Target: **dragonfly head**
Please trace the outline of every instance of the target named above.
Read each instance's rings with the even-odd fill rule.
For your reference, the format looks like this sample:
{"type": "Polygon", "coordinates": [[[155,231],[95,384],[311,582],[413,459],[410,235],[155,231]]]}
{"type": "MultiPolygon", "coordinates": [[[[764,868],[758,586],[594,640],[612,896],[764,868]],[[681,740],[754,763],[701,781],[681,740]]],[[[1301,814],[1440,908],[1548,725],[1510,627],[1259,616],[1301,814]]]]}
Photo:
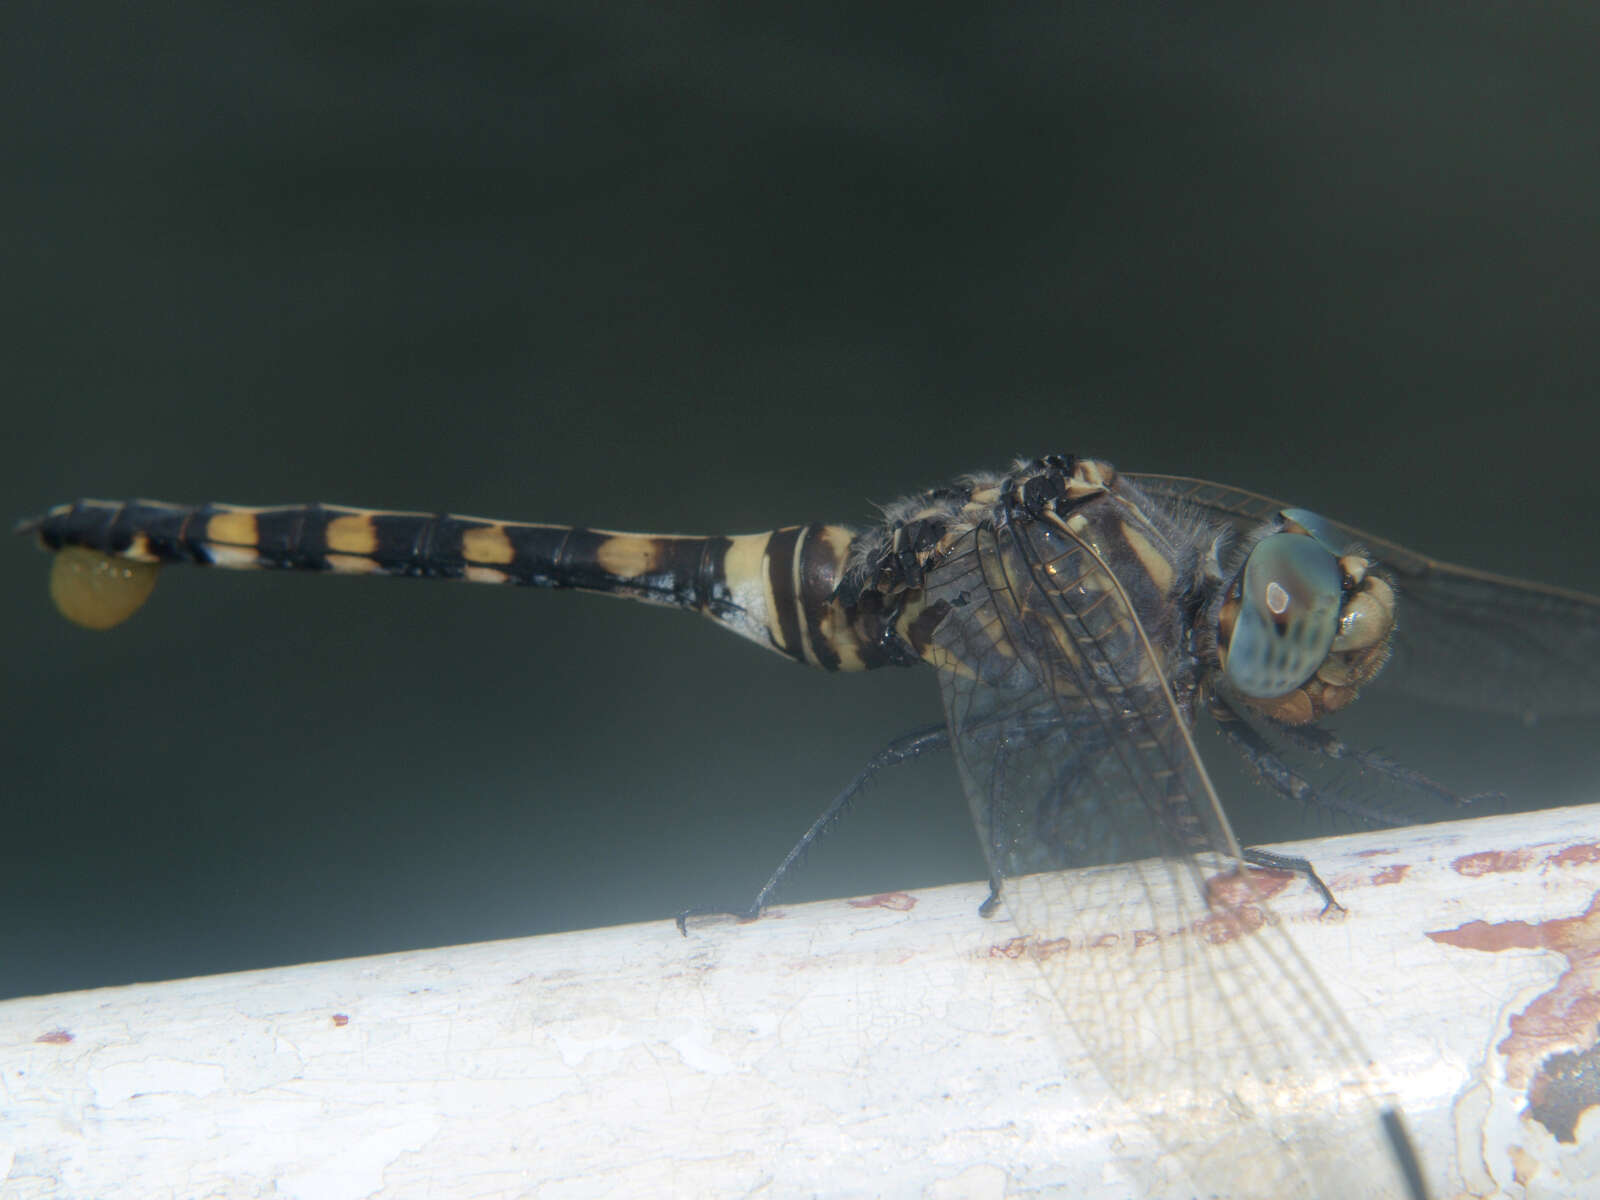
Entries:
{"type": "Polygon", "coordinates": [[[1304,724],[1346,706],[1379,671],[1387,657],[1395,624],[1393,588],[1361,551],[1342,545],[1332,524],[1303,509],[1285,509],[1254,538],[1224,594],[1217,621],[1217,648],[1225,679],[1238,696],[1270,718],[1290,724],[1304,724]]]}

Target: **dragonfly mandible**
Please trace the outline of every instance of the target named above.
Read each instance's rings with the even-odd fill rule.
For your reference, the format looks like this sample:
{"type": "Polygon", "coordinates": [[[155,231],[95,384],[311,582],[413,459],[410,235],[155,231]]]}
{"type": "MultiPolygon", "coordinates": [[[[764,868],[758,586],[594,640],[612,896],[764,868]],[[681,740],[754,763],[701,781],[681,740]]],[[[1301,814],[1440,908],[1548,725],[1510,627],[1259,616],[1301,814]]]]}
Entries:
{"type": "Polygon", "coordinates": [[[275,508],[79,500],[18,526],[56,553],[51,592],[67,617],[98,629],[120,623],[143,603],[164,563],[436,578],[594,591],[690,610],[793,660],[830,671],[931,664],[941,687],[947,726],[876,764],[939,746],[953,749],[997,897],[1030,939],[1114,949],[1093,958],[1042,954],[1039,962],[1068,1024],[1111,1085],[1199,1181],[1250,1171],[1249,1195],[1406,1195],[1391,1153],[1386,1090],[1352,1030],[1278,924],[1246,860],[1281,865],[1239,846],[1193,736],[1197,714],[1207,712],[1267,786],[1303,802],[1315,792],[1281,749],[1347,761],[1401,786],[1448,797],[1442,785],[1382,756],[1353,749],[1317,722],[1352,703],[1396,655],[1407,660],[1399,681],[1507,713],[1600,711],[1600,598],[1450,565],[1254,493],[1183,477],[1123,474],[1099,459],[1051,456],[964,478],[898,502],[870,527],[814,523],[731,537],[668,536],[313,504],[275,508]],[[1135,862],[1138,886],[1110,893],[1091,866],[1135,862]]]}

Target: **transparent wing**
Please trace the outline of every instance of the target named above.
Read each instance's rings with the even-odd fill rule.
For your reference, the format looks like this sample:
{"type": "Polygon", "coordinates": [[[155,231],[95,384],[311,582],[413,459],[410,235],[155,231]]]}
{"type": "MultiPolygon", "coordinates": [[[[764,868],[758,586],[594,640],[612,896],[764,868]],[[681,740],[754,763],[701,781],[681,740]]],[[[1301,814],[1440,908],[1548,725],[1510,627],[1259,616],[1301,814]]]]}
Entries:
{"type": "MultiPolygon", "coordinates": [[[[1393,661],[1372,685],[1451,705],[1520,716],[1600,714],[1600,597],[1492,574],[1434,559],[1335,520],[1334,524],[1393,574],[1400,593],[1399,626],[1395,635],[1393,661]]],[[[1285,504],[1260,494],[1184,476],[1134,475],[1139,489],[1176,509],[1188,508],[1243,532],[1269,519],[1285,504]]]]}
{"type": "Polygon", "coordinates": [[[935,660],[965,789],[1002,895],[1080,1043],[1111,1086],[1183,1165],[1199,1195],[1391,1197],[1400,1191],[1378,1128],[1384,1101],[1355,1036],[1266,906],[1260,875],[1230,875],[1237,851],[1189,737],[1188,722],[1164,676],[1178,647],[1178,633],[1139,571],[1118,572],[1049,517],[1025,528],[978,529],[927,579],[928,599],[951,605],[935,636],[935,660]],[[1054,868],[1120,861],[1136,856],[1130,887],[1125,868],[1054,872],[1054,868]]]}

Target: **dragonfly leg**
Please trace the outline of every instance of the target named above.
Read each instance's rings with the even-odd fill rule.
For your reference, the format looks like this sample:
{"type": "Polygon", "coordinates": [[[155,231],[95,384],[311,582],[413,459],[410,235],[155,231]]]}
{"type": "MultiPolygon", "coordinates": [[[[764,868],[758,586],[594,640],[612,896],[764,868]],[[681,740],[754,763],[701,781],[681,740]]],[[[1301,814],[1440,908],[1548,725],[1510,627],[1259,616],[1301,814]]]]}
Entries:
{"type": "Polygon", "coordinates": [[[896,739],[877,753],[833,800],[788,853],[745,910],[731,911],[707,907],[689,908],[678,914],[676,921],[681,933],[686,934],[687,918],[704,915],[731,915],[743,920],[755,919],[768,904],[772,896],[797,866],[815,842],[831,831],[861,793],[880,771],[930,753],[950,749],[950,735],[943,724],[920,729],[896,739]]]}
{"type": "Polygon", "coordinates": [[[1253,847],[1247,847],[1242,850],[1242,857],[1247,864],[1265,869],[1293,872],[1304,877],[1323,900],[1322,916],[1333,910],[1345,911],[1309,860],[1302,857],[1285,855],[1253,847]]]}
{"type": "Polygon", "coordinates": [[[986,919],[990,918],[1000,905],[1002,884],[997,877],[991,876],[989,880],[989,894],[979,907],[979,916],[986,919]]]}
{"type": "MultiPolygon", "coordinates": [[[[1302,804],[1340,813],[1380,826],[1395,827],[1411,823],[1391,812],[1318,790],[1279,756],[1271,744],[1255,729],[1219,699],[1213,699],[1209,709],[1217,720],[1219,729],[1261,781],[1279,793],[1302,804]]],[[[1325,753],[1329,757],[1344,757],[1336,752],[1319,750],[1312,742],[1299,740],[1300,730],[1289,732],[1286,728],[1282,730],[1290,741],[1314,753],[1325,753]]],[[[1331,741],[1348,752],[1349,747],[1330,735],[1331,741]]]]}
{"type": "Polygon", "coordinates": [[[1362,767],[1383,775],[1408,788],[1458,806],[1477,802],[1506,799],[1501,793],[1483,793],[1463,796],[1452,791],[1425,774],[1403,765],[1378,752],[1362,750],[1352,747],[1329,730],[1315,727],[1285,727],[1282,732],[1288,741],[1312,754],[1335,760],[1348,759],[1362,767]]]}

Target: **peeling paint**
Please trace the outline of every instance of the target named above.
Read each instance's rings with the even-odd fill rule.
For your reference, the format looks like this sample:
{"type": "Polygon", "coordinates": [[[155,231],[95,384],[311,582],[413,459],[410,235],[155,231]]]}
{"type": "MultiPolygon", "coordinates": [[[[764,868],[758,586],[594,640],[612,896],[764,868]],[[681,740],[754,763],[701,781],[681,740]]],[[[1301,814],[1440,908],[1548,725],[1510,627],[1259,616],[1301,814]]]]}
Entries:
{"type": "Polygon", "coordinates": [[[1582,843],[1573,845],[1547,857],[1546,861],[1550,866],[1561,867],[1581,866],[1600,863],[1600,844],[1592,843],[1582,843]]]}
{"type": "Polygon", "coordinates": [[[1251,867],[1248,872],[1235,870],[1209,878],[1205,885],[1206,896],[1209,904],[1216,910],[1238,912],[1268,900],[1281,893],[1299,877],[1293,871],[1256,867],[1251,867]]]}
{"type": "Polygon", "coordinates": [[[1600,1047],[1592,1046],[1584,1052],[1554,1054],[1542,1063],[1528,1090],[1528,1113],[1563,1143],[1571,1144],[1576,1141],[1576,1129],[1584,1113],[1600,1105],[1600,1047]]]}
{"type": "Polygon", "coordinates": [[[847,902],[853,907],[862,908],[876,907],[899,912],[906,912],[913,909],[917,902],[914,897],[904,892],[890,892],[866,897],[851,899],[847,902]]]}
{"type": "Polygon", "coordinates": [[[1527,1114],[1559,1140],[1570,1141],[1584,1112],[1600,1105],[1600,1060],[1596,1059],[1600,1027],[1600,893],[1593,895],[1583,914],[1543,921],[1470,922],[1452,929],[1426,933],[1436,943],[1486,953],[1535,948],[1563,956],[1569,965],[1553,983],[1508,1019],[1508,1032],[1495,1048],[1503,1057],[1506,1083],[1527,1093],[1527,1114]]]}
{"type": "Polygon", "coordinates": [[[1020,935],[990,947],[987,957],[996,958],[1018,959],[1026,957],[1037,961],[1070,952],[1073,948],[1070,939],[1063,938],[1040,940],[1020,935]]]}
{"type": "Polygon", "coordinates": [[[1495,874],[1518,872],[1527,868],[1533,860],[1532,852],[1525,850],[1493,850],[1464,855],[1452,861],[1451,868],[1463,876],[1474,877],[1495,874]]]}

